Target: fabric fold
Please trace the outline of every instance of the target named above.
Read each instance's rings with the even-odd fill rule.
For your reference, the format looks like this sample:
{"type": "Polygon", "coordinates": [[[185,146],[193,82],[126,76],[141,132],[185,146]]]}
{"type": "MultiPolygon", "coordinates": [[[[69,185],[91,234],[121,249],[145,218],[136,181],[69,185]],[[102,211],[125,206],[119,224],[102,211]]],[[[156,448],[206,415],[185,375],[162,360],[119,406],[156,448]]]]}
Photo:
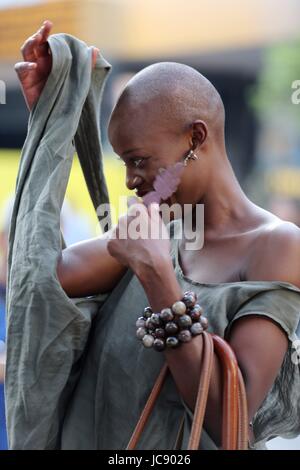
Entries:
{"type": "Polygon", "coordinates": [[[6,402],[7,425],[10,449],[37,449],[58,448],[63,414],[80,372],[80,364],[88,338],[92,319],[108,295],[100,295],[84,299],[69,299],[61,287],[56,274],[57,261],[61,253],[60,214],[71,169],[75,149],[72,142],[75,136],[76,147],[95,209],[100,203],[109,203],[107,188],[103,172],[100,137],[100,102],[103,88],[110,66],[102,57],[98,57],[96,66],[92,72],[92,50],[85,43],[70,35],[59,34],[50,36],[48,40],[53,60],[52,69],[42,93],[29,117],[27,137],[23,147],[17,180],[16,191],[9,238],[7,293],[7,331],[6,402]]]}

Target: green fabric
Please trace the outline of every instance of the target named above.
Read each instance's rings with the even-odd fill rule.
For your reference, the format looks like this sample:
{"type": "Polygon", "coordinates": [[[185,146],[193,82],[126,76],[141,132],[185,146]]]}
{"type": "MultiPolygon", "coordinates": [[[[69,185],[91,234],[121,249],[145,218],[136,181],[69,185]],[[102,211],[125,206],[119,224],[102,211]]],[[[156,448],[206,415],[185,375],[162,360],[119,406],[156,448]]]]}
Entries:
{"type": "Polygon", "coordinates": [[[30,115],[27,137],[23,148],[17,182],[15,200],[11,224],[9,243],[7,298],[7,321],[8,325],[6,387],[6,407],[9,441],[11,449],[42,448],[53,448],[59,446],[59,429],[70,391],[75,383],[79,368],[79,362],[88,337],[92,317],[106,296],[100,295],[92,299],[69,299],[61,288],[56,275],[57,260],[61,252],[60,214],[74,154],[74,137],[91,196],[95,207],[108,201],[108,194],[103,174],[99,130],[99,114],[102,89],[110,66],[102,57],[98,57],[96,67],[92,73],[91,50],[83,42],[69,35],[60,34],[49,37],[53,60],[52,70],[41,96],[30,115]]]}
{"type": "MultiPolygon", "coordinates": [[[[272,282],[252,281],[225,283],[198,283],[184,275],[180,265],[178,253],[178,239],[180,239],[181,222],[177,221],[172,224],[171,232],[173,236],[172,243],[172,253],[175,271],[178,280],[184,290],[192,289],[198,293],[200,301],[209,320],[209,330],[221,336],[226,338],[233,323],[241,317],[252,314],[266,316],[275,321],[286,333],[289,340],[288,350],[281,368],[272,388],[266,397],[253,419],[253,430],[255,438],[254,449],[266,449],[265,443],[270,439],[277,436],[288,438],[295,437],[300,434],[300,364],[295,364],[291,359],[295,353],[294,342],[299,340],[296,333],[300,318],[300,289],[291,284],[282,282],[272,282]]],[[[191,423],[192,413],[185,407],[188,416],[187,420],[191,423]]],[[[207,445],[211,448],[210,438],[208,437],[207,445]]]]}
{"type": "MultiPolygon", "coordinates": [[[[164,355],[145,349],[135,337],[135,322],[138,315],[148,303],[146,296],[137,278],[129,270],[110,295],[93,321],[92,333],[86,353],[81,376],[73,395],[65,417],[62,436],[62,449],[120,449],[125,448],[139,416],[164,361],[164,355]]],[[[300,289],[287,283],[273,282],[242,282],[219,284],[205,284],[194,282],[184,276],[178,262],[176,239],[172,239],[172,254],[176,276],[183,290],[192,289],[196,291],[210,323],[210,330],[223,337],[235,320],[241,316],[253,313],[269,316],[284,328],[289,338],[290,347],[275,384],[254,418],[255,448],[263,448],[266,440],[276,435],[291,436],[299,433],[300,414],[299,403],[299,367],[291,362],[291,341],[296,340],[295,331],[299,321],[300,299],[300,289]]],[[[185,406],[177,392],[173,378],[169,376],[137,448],[144,449],[173,449],[181,419],[185,414],[184,434],[182,447],[186,448],[188,436],[190,431],[192,415],[185,406]]],[[[216,449],[215,444],[204,430],[200,447],[204,449],[216,449]]]]}
{"type": "MultiPolygon", "coordinates": [[[[75,134],[88,91],[96,82],[90,80],[90,51],[80,42],[68,36],[61,35],[49,38],[54,60],[53,71],[30,119],[28,136],[23,150],[10,237],[8,289],[8,350],[6,388],[7,412],[10,447],[16,449],[121,449],[125,448],[164,361],[164,355],[144,348],[135,336],[135,322],[148,302],[142,286],[129,269],[113,291],[107,295],[70,300],[62,290],[56,276],[56,263],[61,250],[59,216],[71,165],[73,151],[71,140],[75,134]]],[[[194,282],[183,275],[178,260],[178,247],[174,235],[181,224],[177,222],[169,226],[172,240],[172,255],[176,276],[183,290],[193,288],[197,293],[210,323],[210,330],[223,337],[235,320],[241,316],[255,313],[269,316],[279,323],[287,333],[290,343],[296,339],[295,330],[299,320],[300,290],[289,284],[277,282],[243,282],[220,284],[206,284],[194,282]]],[[[267,439],[276,435],[292,436],[299,433],[300,414],[299,395],[300,386],[299,367],[290,362],[290,348],[274,385],[254,418],[254,430],[257,448],[262,448],[267,439]]],[[[139,444],[139,449],[174,449],[180,423],[185,417],[182,449],[186,447],[192,416],[180,398],[173,380],[169,375],[139,444]]],[[[92,104],[99,95],[108,65],[101,59],[94,77],[98,77],[95,93],[90,96],[92,104]]],[[[215,449],[215,445],[204,430],[200,448],[215,449]]],[[[91,139],[99,139],[98,131],[93,124],[93,119],[87,120],[91,139]]],[[[87,164],[86,168],[93,174],[94,169],[87,164]]],[[[92,144],[85,159],[94,148],[92,144]]]]}

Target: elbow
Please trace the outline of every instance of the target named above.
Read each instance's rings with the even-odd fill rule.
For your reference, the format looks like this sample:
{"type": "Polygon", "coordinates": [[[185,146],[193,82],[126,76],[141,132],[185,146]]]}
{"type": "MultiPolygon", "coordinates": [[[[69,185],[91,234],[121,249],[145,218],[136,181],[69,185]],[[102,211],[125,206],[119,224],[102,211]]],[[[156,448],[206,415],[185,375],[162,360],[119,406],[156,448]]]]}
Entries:
{"type": "Polygon", "coordinates": [[[64,274],[63,267],[63,256],[61,253],[60,255],[57,262],[56,272],[57,278],[62,286],[63,283],[63,272],[64,274]]]}
{"type": "Polygon", "coordinates": [[[68,287],[68,279],[66,265],[63,254],[62,252],[59,257],[57,262],[56,273],[57,278],[62,288],[69,297],[70,293],[68,287]]]}

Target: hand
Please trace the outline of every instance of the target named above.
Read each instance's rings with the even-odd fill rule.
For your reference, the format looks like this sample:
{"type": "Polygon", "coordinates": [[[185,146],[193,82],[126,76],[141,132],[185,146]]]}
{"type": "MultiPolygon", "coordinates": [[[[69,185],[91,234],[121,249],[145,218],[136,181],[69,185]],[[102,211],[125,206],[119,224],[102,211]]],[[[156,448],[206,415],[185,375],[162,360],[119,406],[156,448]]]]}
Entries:
{"type": "MultiPolygon", "coordinates": [[[[52,60],[51,51],[47,42],[51,29],[53,25],[51,21],[46,20],[37,32],[26,40],[21,48],[24,62],[19,62],[15,64],[15,69],[21,84],[24,97],[29,110],[31,110],[39,98],[41,94],[52,68],[52,60]]],[[[97,55],[99,51],[97,48],[93,48],[92,66],[95,66],[97,55]]]]}
{"type": "Polygon", "coordinates": [[[158,270],[163,266],[172,266],[170,254],[170,243],[167,230],[160,216],[158,204],[152,204],[147,208],[144,204],[137,202],[137,198],[132,198],[129,204],[129,209],[127,214],[119,218],[118,224],[113,231],[107,245],[107,248],[111,256],[115,257],[120,263],[131,268],[139,278],[144,276],[145,272],[151,274],[158,270]]]}

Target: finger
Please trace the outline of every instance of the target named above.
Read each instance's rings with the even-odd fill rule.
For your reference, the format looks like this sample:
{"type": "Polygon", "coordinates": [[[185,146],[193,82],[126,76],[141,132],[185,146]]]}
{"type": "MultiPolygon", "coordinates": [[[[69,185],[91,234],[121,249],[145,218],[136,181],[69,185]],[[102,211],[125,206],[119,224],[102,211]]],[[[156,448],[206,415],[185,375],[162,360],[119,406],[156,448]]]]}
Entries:
{"type": "Polygon", "coordinates": [[[147,210],[149,217],[154,225],[160,226],[162,222],[162,218],[160,212],[160,208],[159,204],[155,203],[151,203],[147,208],[147,210]]]}
{"type": "Polygon", "coordinates": [[[127,199],[127,206],[129,209],[132,205],[140,203],[140,200],[135,196],[129,196],[127,199]]]}
{"type": "Polygon", "coordinates": [[[29,73],[37,67],[37,64],[34,62],[19,62],[15,64],[14,68],[19,78],[22,79],[29,73]]]}
{"type": "Polygon", "coordinates": [[[21,48],[21,52],[25,61],[34,61],[36,58],[36,49],[41,43],[46,42],[47,39],[50,31],[52,27],[52,23],[48,20],[44,22],[44,23],[34,35],[27,39],[21,48]]]}
{"type": "Polygon", "coordinates": [[[131,216],[135,217],[143,213],[147,214],[147,208],[141,202],[138,198],[134,196],[131,196],[127,198],[127,205],[128,207],[127,216],[131,216]]]}
{"type": "Polygon", "coordinates": [[[49,36],[53,24],[50,20],[45,20],[43,24],[39,31],[39,36],[38,34],[37,42],[35,48],[35,53],[37,57],[42,57],[47,55],[51,55],[51,51],[48,43],[47,40],[49,36]]]}
{"type": "Polygon", "coordinates": [[[43,24],[41,29],[42,37],[42,41],[47,41],[48,37],[53,26],[53,23],[49,20],[45,20],[43,24]]]}
{"type": "Polygon", "coordinates": [[[93,46],[92,53],[92,68],[94,68],[95,67],[98,55],[100,52],[98,48],[94,47],[93,46]]]}
{"type": "Polygon", "coordinates": [[[44,57],[50,55],[51,55],[51,51],[49,46],[47,42],[45,42],[38,45],[33,49],[35,49],[35,53],[37,58],[44,57]]]}
{"type": "Polygon", "coordinates": [[[158,220],[161,218],[160,215],[160,207],[158,203],[151,203],[147,208],[149,215],[152,218],[158,220]]]}
{"type": "Polygon", "coordinates": [[[21,51],[24,61],[29,61],[31,62],[36,60],[36,56],[35,49],[38,44],[39,44],[39,40],[41,39],[41,35],[40,33],[36,33],[36,35],[29,38],[24,43],[21,48],[21,51]]]}
{"type": "Polygon", "coordinates": [[[149,217],[151,221],[151,236],[158,239],[169,239],[169,235],[166,229],[165,224],[165,223],[161,214],[160,207],[161,206],[157,203],[152,203],[148,206],[147,210],[148,208],[149,217]]]}
{"type": "Polygon", "coordinates": [[[118,238],[119,231],[119,227],[117,226],[115,226],[111,232],[110,237],[109,235],[110,240],[114,240],[118,238]]]}
{"type": "Polygon", "coordinates": [[[32,35],[32,38],[37,38],[42,42],[48,41],[47,40],[49,35],[53,24],[51,21],[47,20],[45,20],[41,26],[37,31],[36,33],[32,35]]]}
{"type": "Polygon", "coordinates": [[[131,205],[128,209],[127,214],[128,217],[136,217],[140,212],[139,206],[136,204],[131,205]]]}

